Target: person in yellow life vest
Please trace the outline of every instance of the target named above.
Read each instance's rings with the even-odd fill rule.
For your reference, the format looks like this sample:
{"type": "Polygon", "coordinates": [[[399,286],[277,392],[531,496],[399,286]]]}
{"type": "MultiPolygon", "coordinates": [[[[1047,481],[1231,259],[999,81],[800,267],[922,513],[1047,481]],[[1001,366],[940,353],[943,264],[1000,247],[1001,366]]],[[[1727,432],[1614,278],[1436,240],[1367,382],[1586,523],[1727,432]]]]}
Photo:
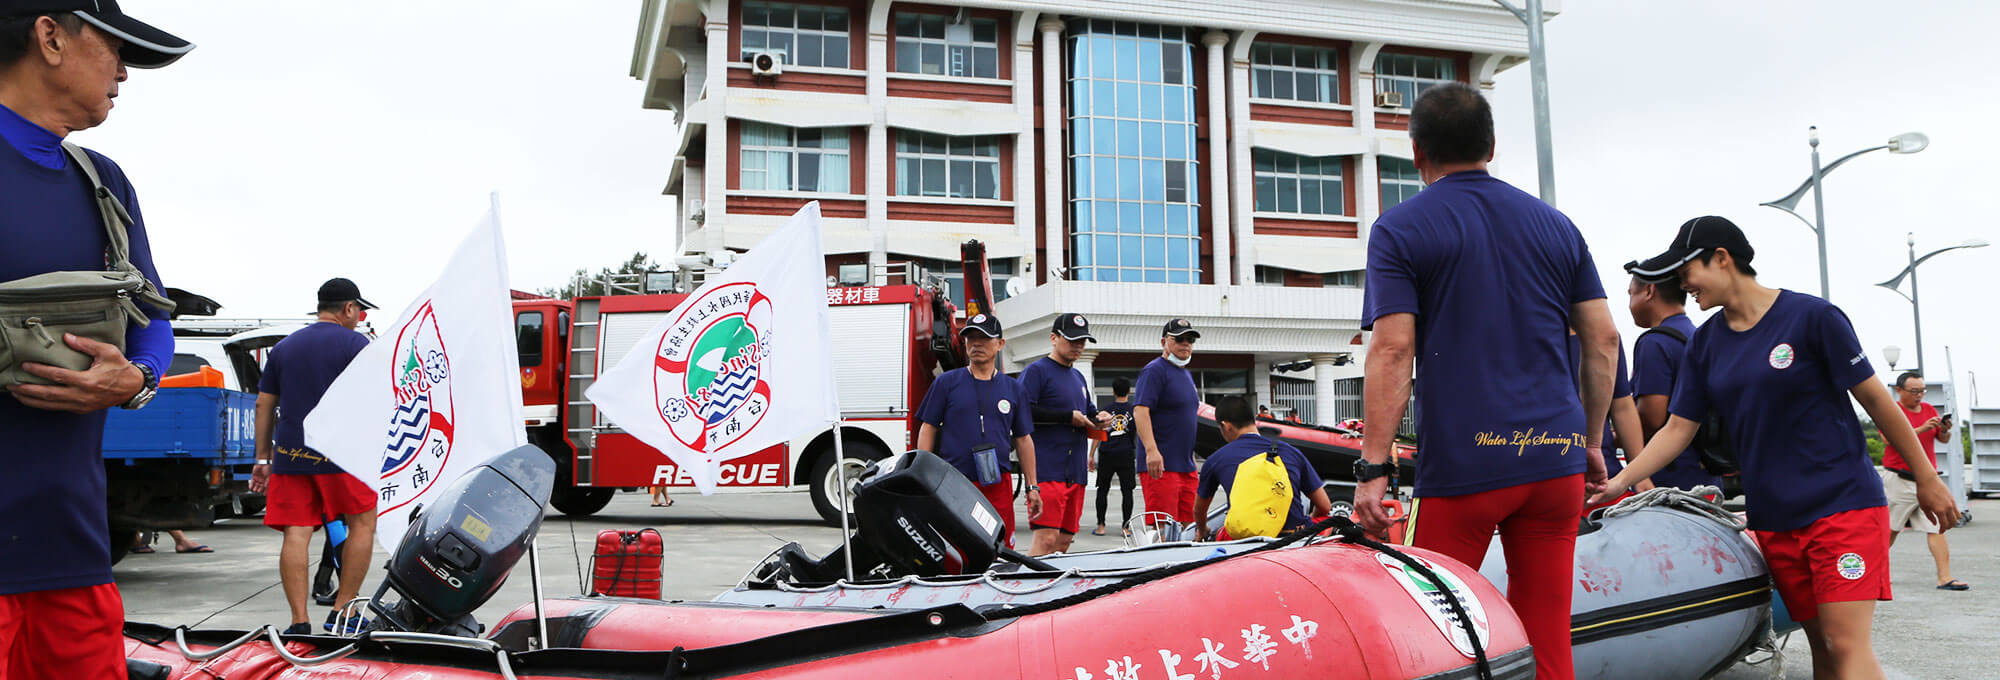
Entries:
{"type": "Polygon", "coordinates": [[[1209,540],[1210,531],[1205,520],[1218,487],[1227,490],[1230,507],[1223,531],[1214,538],[1225,540],[1253,535],[1274,536],[1306,526],[1313,517],[1325,517],[1332,509],[1321,478],[1298,449],[1258,433],[1251,404],[1241,397],[1227,397],[1216,404],[1215,417],[1227,443],[1205,459],[1199,473],[1194,511],[1198,540],[1209,540]],[[1302,494],[1311,505],[1310,515],[1298,499],[1302,494]]]}

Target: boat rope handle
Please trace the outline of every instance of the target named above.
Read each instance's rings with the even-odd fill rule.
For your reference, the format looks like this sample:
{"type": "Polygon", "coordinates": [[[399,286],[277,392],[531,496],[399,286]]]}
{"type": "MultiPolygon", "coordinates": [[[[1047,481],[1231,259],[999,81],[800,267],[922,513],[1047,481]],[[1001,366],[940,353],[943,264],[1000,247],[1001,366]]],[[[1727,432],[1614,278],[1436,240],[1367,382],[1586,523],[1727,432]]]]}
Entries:
{"type": "Polygon", "coordinates": [[[366,635],[367,639],[384,643],[424,644],[445,646],[481,652],[494,653],[499,674],[506,680],[517,680],[511,665],[511,653],[498,643],[488,639],[463,637],[417,632],[387,631],[372,631],[366,635]]]}
{"type": "Polygon", "coordinates": [[[250,632],[228,643],[206,652],[195,652],[187,646],[185,634],[188,630],[186,626],[180,626],[174,629],[175,642],[180,652],[188,659],[194,661],[205,661],[222,655],[237,648],[262,635],[270,626],[266,625],[250,632]]]}
{"type": "Polygon", "coordinates": [[[352,654],[358,650],[358,644],[351,643],[339,649],[317,657],[303,657],[295,655],[288,650],[279,632],[275,628],[265,627],[269,640],[278,655],[285,660],[295,666],[303,667],[314,666],[343,658],[352,654]]]}
{"type": "Polygon", "coordinates": [[[1642,509],[1653,507],[1662,507],[1679,510],[1711,519],[1738,532],[1746,528],[1746,522],[1709,498],[1722,498],[1719,487],[1704,485],[1687,490],[1670,487],[1657,487],[1634,495],[1598,512],[1601,518],[1607,519],[1634,513],[1642,509]]]}

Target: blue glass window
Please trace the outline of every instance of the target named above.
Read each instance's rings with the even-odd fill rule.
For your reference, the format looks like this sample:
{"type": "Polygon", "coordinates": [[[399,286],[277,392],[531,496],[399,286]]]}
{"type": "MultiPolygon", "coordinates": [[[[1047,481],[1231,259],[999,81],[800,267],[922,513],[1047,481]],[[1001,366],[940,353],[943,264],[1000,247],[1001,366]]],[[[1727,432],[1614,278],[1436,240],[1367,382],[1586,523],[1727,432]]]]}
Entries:
{"type": "Polygon", "coordinates": [[[1194,89],[1188,77],[1194,56],[1190,32],[1185,28],[1083,18],[1072,22],[1067,36],[1071,167],[1070,277],[1078,280],[1195,283],[1201,279],[1198,169],[1194,160],[1194,89]]]}

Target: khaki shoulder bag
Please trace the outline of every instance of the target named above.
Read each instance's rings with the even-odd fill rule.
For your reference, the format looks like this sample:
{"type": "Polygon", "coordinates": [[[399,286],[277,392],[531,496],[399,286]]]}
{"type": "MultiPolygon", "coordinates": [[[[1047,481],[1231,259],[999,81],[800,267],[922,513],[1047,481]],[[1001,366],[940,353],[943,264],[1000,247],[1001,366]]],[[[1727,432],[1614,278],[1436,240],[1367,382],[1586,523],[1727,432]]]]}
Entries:
{"type": "Polygon", "coordinates": [[[88,369],[93,358],[69,347],[62,338],[67,333],[111,344],[124,351],[127,323],[147,326],[151,321],[139,307],[140,303],[171,313],[174,307],[130,261],[128,228],[133,220],[121,202],[103,185],[93,161],[81,148],[65,140],[63,148],[89,180],[107,237],[105,271],[57,271],[0,283],[0,386],[49,383],[23,370],[22,363],[35,362],[77,371],[88,369]]]}

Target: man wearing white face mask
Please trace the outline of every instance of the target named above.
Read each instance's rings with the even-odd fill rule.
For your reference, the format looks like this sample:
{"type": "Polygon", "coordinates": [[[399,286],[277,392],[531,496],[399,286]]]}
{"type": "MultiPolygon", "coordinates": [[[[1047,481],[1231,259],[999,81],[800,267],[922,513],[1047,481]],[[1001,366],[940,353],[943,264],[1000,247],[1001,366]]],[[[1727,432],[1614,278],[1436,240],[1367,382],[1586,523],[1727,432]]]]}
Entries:
{"type": "Polygon", "coordinates": [[[1140,371],[1134,398],[1134,417],[1141,447],[1137,455],[1146,473],[1140,477],[1146,511],[1164,512],[1183,524],[1195,521],[1193,512],[1198,471],[1193,456],[1197,411],[1202,399],[1186,366],[1191,362],[1194,342],[1201,336],[1186,319],[1174,319],[1164,326],[1161,341],[1163,353],[1140,371]]]}

